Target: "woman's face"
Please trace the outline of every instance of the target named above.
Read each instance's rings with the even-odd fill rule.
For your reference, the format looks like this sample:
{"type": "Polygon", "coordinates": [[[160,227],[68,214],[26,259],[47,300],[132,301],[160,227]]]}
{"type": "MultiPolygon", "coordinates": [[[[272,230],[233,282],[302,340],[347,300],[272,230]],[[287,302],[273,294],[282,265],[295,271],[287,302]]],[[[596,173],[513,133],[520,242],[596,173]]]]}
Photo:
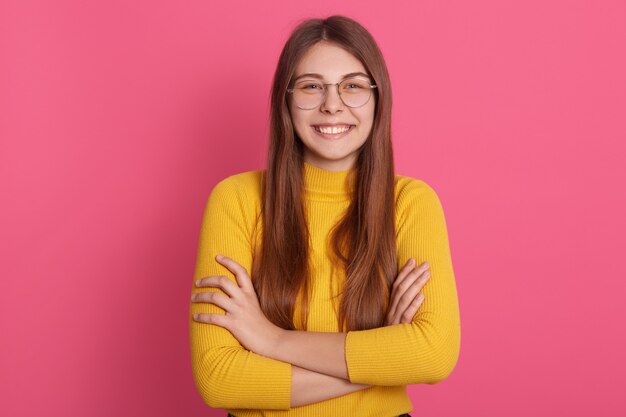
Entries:
{"type": "MultiPolygon", "coordinates": [[[[304,144],[304,160],[318,168],[330,171],[343,171],[351,169],[355,164],[360,147],[364,144],[373,126],[375,107],[375,95],[372,91],[369,101],[363,106],[356,108],[347,107],[341,100],[335,86],[327,86],[326,96],[319,106],[310,110],[299,109],[290,99],[289,109],[296,134],[304,144]],[[335,125],[339,128],[349,126],[349,131],[335,135],[326,135],[318,131],[320,127],[335,125]]],[[[311,47],[297,64],[293,78],[294,82],[308,80],[324,83],[340,83],[346,74],[360,72],[364,74],[360,78],[368,78],[366,70],[359,60],[341,47],[325,42],[320,42],[311,47]],[[310,76],[298,77],[309,73],[322,75],[321,79],[310,76]]]]}

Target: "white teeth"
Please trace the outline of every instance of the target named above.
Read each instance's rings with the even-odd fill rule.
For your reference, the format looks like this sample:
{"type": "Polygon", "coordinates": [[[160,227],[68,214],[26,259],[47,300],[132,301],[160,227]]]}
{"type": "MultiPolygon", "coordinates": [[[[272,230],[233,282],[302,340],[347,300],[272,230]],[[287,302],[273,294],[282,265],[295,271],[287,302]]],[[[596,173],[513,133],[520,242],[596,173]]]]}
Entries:
{"type": "Polygon", "coordinates": [[[334,127],[315,127],[316,130],[322,133],[329,134],[336,134],[344,132],[350,129],[350,125],[346,127],[340,127],[342,128],[334,127]]]}

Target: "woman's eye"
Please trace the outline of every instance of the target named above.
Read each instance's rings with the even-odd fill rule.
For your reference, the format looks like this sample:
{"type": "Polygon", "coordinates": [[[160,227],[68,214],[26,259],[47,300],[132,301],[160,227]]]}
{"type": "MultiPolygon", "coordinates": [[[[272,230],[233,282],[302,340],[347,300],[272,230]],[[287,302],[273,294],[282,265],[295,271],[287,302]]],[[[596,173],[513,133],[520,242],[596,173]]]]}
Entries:
{"type": "Polygon", "coordinates": [[[306,89],[319,89],[322,87],[318,84],[306,84],[304,85],[299,88],[306,89]]]}

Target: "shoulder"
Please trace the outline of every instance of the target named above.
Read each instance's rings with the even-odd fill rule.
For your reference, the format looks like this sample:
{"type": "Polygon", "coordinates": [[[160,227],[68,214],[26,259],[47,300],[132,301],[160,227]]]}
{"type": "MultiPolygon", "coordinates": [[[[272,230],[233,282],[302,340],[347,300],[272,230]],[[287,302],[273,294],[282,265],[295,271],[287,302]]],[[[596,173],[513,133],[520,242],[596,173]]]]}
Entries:
{"type": "Polygon", "coordinates": [[[261,202],[262,178],[264,170],[253,170],[230,175],[218,181],[212,189],[209,196],[208,201],[208,206],[220,206],[227,210],[233,210],[240,213],[243,213],[245,217],[253,216],[260,210],[261,202]]]}
{"type": "Polygon", "coordinates": [[[261,191],[263,170],[252,170],[231,175],[226,177],[219,181],[213,188],[211,192],[211,198],[237,198],[254,199],[257,195],[260,199],[261,191]]]}
{"type": "Polygon", "coordinates": [[[230,175],[217,182],[210,192],[206,205],[204,214],[205,218],[217,219],[218,227],[224,226],[227,222],[231,221],[244,228],[246,232],[251,233],[254,229],[255,223],[259,217],[261,205],[261,192],[262,176],[264,171],[260,170],[253,170],[230,175]]]}
{"type": "Polygon", "coordinates": [[[436,191],[430,184],[423,180],[401,175],[396,175],[395,193],[396,201],[396,210],[397,220],[402,223],[407,217],[420,217],[425,218],[434,216],[437,217],[443,217],[443,209],[441,201],[436,191]]]}
{"type": "Polygon", "coordinates": [[[439,198],[436,192],[432,186],[424,180],[402,175],[396,174],[395,179],[395,187],[396,205],[399,206],[405,205],[410,202],[413,203],[420,201],[427,202],[435,200],[439,201],[439,198]]]}

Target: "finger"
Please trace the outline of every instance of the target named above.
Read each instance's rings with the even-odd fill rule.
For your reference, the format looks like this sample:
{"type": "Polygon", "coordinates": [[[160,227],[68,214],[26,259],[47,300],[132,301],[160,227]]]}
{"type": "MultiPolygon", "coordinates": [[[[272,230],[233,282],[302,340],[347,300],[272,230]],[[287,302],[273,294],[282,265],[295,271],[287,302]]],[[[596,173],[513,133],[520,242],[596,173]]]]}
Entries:
{"type": "Polygon", "coordinates": [[[400,286],[395,289],[395,297],[394,304],[395,308],[391,312],[396,321],[403,312],[416,295],[423,287],[428,279],[429,271],[425,271],[421,274],[419,273],[421,269],[416,267],[403,282],[400,286]]]}
{"type": "Polygon", "coordinates": [[[424,295],[422,293],[418,293],[411,303],[404,312],[398,309],[398,314],[393,317],[388,315],[386,319],[385,326],[396,324],[407,324],[412,322],[417,311],[421,305],[424,299],[424,295]]]}
{"type": "Polygon", "coordinates": [[[396,283],[395,281],[394,284],[396,287],[400,287],[404,286],[405,289],[412,284],[408,282],[412,277],[414,281],[414,279],[426,271],[429,270],[430,266],[427,261],[414,268],[410,268],[408,272],[404,278],[396,283]]]}
{"type": "Polygon", "coordinates": [[[210,277],[205,277],[196,281],[196,286],[200,288],[208,287],[219,288],[223,290],[230,297],[236,297],[238,292],[240,289],[237,284],[227,277],[225,276],[208,276],[210,277]]]}
{"type": "Polygon", "coordinates": [[[412,273],[418,273],[418,275],[429,268],[430,266],[427,261],[416,267],[414,265],[414,259],[413,262],[410,266],[408,262],[402,270],[401,270],[393,284],[393,287],[396,288],[400,287],[403,285],[407,286],[406,281],[410,277],[412,273]]]}
{"type": "Polygon", "coordinates": [[[402,268],[399,272],[398,275],[394,281],[394,285],[398,285],[411,271],[414,268],[415,264],[415,260],[411,257],[407,262],[402,268]]]}
{"type": "Polygon", "coordinates": [[[221,327],[228,328],[229,324],[229,318],[222,314],[197,313],[193,315],[194,321],[204,323],[217,325],[221,327]]]}
{"type": "Polygon", "coordinates": [[[403,294],[400,298],[396,311],[396,315],[400,315],[404,312],[426,283],[429,279],[430,275],[428,271],[426,271],[418,277],[413,283],[403,294]]]}
{"type": "Polygon", "coordinates": [[[395,324],[399,324],[392,315],[388,314],[385,321],[385,326],[393,325],[395,324]]]}
{"type": "Polygon", "coordinates": [[[215,305],[221,308],[226,311],[231,311],[233,304],[230,298],[218,292],[200,292],[192,295],[191,301],[194,302],[210,303],[215,305]]]}
{"type": "Polygon", "coordinates": [[[241,288],[247,291],[254,291],[252,283],[247,270],[242,266],[238,263],[232,259],[221,255],[217,255],[216,258],[217,261],[228,269],[235,275],[237,282],[241,288]]]}
{"type": "Polygon", "coordinates": [[[424,300],[424,295],[420,292],[414,299],[409,306],[401,316],[401,323],[411,323],[413,320],[415,315],[422,304],[424,300]]]}
{"type": "Polygon", "coordinates": [[[399,282],[394,282],[393,286],[392,297],[392,301],[390,310],[391,314],[395,316],[397,310],[397,306],[400,298],[422,273],[428,270],[430,266],[427,262],[423,262],[420,266],[410,270],[408,274],[399,282]]]}
{"type": "MultiPolygon", "coordinates": [[[[410,258],[398,274],[398,275],[394,281],[392,288],[396,288],[405,278],[411,271],[415,264],[415,260],[412,258],[410,258]]],[[[388,310],[389,311],[395,310],[397,303],[397,297],[393,297],[395,291],[392,291],[391,300],[390,306],[388,310]]]]}

